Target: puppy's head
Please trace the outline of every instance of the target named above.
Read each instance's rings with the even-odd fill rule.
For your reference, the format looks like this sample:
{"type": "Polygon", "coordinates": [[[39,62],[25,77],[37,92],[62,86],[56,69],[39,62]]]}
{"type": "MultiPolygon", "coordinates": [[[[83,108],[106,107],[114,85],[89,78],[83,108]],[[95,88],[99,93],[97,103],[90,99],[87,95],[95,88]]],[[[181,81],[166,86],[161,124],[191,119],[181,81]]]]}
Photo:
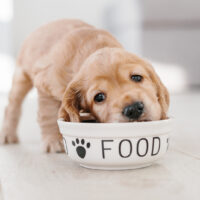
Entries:
{"type": "Polygon", "coordinates": [[[98,122],[121,122],[144,121],[158,120],[167,118],[167,112],[169,104],[169,95],[164,85],[163,85],[150,64],[134,55],[125,51],[126,50],[115,48],[106,48],[99,50],[90,56],[84,63],[81,69],[68,86],[65,92],[60,113],[60,117],[64,117],[67,120],[76,122],[80,121],[80,117],[79,113],[81,109],[91,113],[96,118],[98,122]]]}

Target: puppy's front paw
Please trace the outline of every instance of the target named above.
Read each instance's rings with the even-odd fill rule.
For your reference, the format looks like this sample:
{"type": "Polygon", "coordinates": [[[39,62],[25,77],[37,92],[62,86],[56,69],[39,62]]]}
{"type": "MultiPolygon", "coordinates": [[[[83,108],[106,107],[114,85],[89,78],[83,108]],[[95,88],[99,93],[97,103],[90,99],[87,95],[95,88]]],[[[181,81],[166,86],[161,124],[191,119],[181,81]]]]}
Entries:
{"type": "Polygon", "coordinates": [[[44,152],[51,153],[61,153],[65,151],[64,148],[63,141],[62,143],[62,138],[56,138],[52,137],[50,138],[44,138],[43,143],[43,148],[44,152]]]}
{"type": "Polygon", "coordinates": [[[16,134],[7,134],[3,132],[0,132],[0,144],[9,144],[18,143],[18,138],[16,134]]]}

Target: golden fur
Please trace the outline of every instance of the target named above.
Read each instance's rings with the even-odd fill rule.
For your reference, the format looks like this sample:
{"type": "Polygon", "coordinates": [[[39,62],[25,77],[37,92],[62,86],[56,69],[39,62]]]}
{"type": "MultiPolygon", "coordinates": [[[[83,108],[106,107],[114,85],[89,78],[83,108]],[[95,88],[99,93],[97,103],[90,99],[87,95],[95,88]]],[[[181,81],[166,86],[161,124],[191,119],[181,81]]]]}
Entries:
{"type": "Polygon", "coordinates": [[[16,131],[19,119],[22,101],[27,93],[33,86],[37,88],[38,92],[39,103],[38,120],[41,128],[45,151],[50,152],[58,152],[63,151],[62,139],[56,121],[59,116],[69,121],[80,122],[80,109],[89,112],[100,122],[125,122],[128,120],[121,114],[124,107],[135,101],[142,101],[145,105],[145,111],[139,121],[148,120],[156,120],[165,119],[169,104],[169,96],[166,89],[149,63],[138,57],[124,50],[120,43],[114,37],[104,30],[97,29],[79,20],[68,20],[64,19],[50,23],[40,28],[31,34],[25,41],[22,47],[17,60],[17,67],[14,75],[12,87],[9,97],[9,103],[6,109],[3,126],[0,136],[1,143],[12,143],[17,142],[17,136],[16,131]],[[95,94],[103,91],[106,95],[106,101],[102,103],[96,104],[93,100],[95,94]],[[129,79],[132,74],[138,74],[143,76],[143,81],[140,83],[135,83],[129,79]]]}

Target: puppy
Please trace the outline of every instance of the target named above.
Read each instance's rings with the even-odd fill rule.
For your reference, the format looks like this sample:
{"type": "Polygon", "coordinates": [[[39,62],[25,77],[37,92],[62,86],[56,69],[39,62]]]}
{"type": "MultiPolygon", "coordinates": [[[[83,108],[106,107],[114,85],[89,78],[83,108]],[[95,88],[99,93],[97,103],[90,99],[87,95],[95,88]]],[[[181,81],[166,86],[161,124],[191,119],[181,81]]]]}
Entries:
{"type": "Polygon", "coordinates": [[[80,111],[89,112],[99,122],[123,122],[148,121],[166,119],[169,102],[169,96],[167,90],[158,77],[150,64],[137,56],[124,50],[120,43],[110,34],[103,30],[98,29],[79,20],[69,20],[65,19],[50,23],[40,28],[31,34],[25,41],[17,59],[17,65],[13,80],[12,87],[9,96],[9,103],[5,111],[3,128],[0,134],[0,139],[1,143],[16,143],[18,139],[16,132],[20,114],[22,101],[28,92],[33,86],[37,88],[39,105],[38,119],[41,129],[45,152],[61,152],[64,150],[62,142],[62,138],[57,125],[57,118],[63,118],[68,121],[75,122],[80,122],[80,111]]]}

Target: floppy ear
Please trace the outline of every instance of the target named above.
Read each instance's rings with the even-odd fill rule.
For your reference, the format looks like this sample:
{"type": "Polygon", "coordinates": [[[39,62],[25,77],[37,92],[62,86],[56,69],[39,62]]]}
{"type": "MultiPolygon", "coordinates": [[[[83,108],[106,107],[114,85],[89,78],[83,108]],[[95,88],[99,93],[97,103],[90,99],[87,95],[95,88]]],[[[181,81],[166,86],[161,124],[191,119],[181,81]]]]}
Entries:
{"type": "Polygon", "coordinates": [[[81,93],[81,86],[79,81],[72,81],[68,86],[65,91],[63,97],[62,104],[59,111],[59,118],[64,118],[65,121],[78,122],[80,122],[80,116],[79,111],[80,111],[81,93]]]}
{"type": "Polygon", "coordinates": [[[163,84],[153,68],[154,67],[150,67],[151,69],[150,75],[153,82],[154,82],[157,92],[158,101],[159,101],[162,111],[161,115],[161,119],[167,119],[168,117],[167,118],[167,113],[169,106],[169,94],[167,89],[163,84]]]}

